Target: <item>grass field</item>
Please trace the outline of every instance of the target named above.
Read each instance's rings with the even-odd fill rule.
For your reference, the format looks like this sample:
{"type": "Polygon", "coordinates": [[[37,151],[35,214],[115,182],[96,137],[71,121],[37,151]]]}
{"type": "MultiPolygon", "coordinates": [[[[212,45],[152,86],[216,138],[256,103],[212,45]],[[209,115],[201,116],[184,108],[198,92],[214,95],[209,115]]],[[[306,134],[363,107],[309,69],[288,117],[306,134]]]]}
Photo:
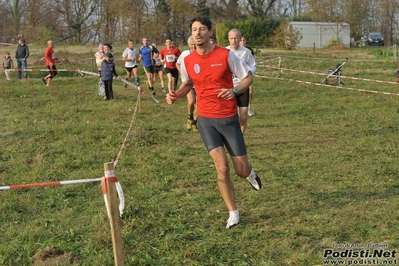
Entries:
{"type": "MultiPolygon", "coordinates": [[[[396,251],[399,246],[399,206],[398,159],[399,151],[398,96],[357,91],[352,88],[399,94],[398,85],[345,78],[343,88],[316,86],[325,78],[321,75],[294,72],[285,69],[324,73],[348,57],[350,61],[341,69],[344,76],[396,82],[397,66],[392,57],[378,55],[378,49],[300,50],[290,52],[266,50],[257,58],[259,64],[254,86],[254,116],[250,118],[245,138],[251,163],[262,179],[263,189],[256,193],[248,183],[231,173],[242,218],[238,226],[226,231],[220,225],[229,215],[216,186],[215,169],[198,134],[185,129],[187,100],[183,99],[172,106],[166,105],[158,82],[156,98],[164,102],[157,104],[146,94],[142,94],[138,113],[133,117],[138,95],[133,88],[124,89],[120,81],[114,81],[114,101],[104,101],[97,94],[97,79],[89,76],[79,77],[76,72],[60,73],[48,89],[38,78],[46,73],[31,72],[28,80],[5,82],[4,73],[0,73],[0,137],[2,145],[0,152],[0,186],[102,177],[104,163],[114,161],[132,120],[133,127],[116,168],[116,175],[124,190],[126,204],[121,226],[126,265],[265,265],[270,266],[293,265],[326,265],[325,251],[329,249],[335,252],[370,250],[396,251]],[[281,56],[283,71],[280,81],[275,79],[279,72],[262,65],[277,65],[276,56],[281,56]],[[292,81],[292,79],[311,82],[307,84],[292,81]]],[[[0,265],[37,265],[35,254],[46,247],[57,247],[79,258],[73,265],[114,265],[110,230],[100,183],[94,182],[87,184],[0,191],[0,265]]],[[[92,71],[91,60],[96,48],[54,47],[60,58],[67,58],[76,65],[57,65],[58,68],[80,68],[92,71]]],[[[394,253],[388,253],[385,258],[367,257],[396,265],[394,253]]],[[[42,48],[33,48],[32,63],[40,59],[42,48]]],[[[123,70],[120,61],[117,70],[122,76],[123,70]]],[[[55,265],[68,265],[65,261],[55,265]]],[[[344,262],[355,259],[353,255],[344,262]]],[[[0,47],[2,53],[8,48],[0,47]]]]}

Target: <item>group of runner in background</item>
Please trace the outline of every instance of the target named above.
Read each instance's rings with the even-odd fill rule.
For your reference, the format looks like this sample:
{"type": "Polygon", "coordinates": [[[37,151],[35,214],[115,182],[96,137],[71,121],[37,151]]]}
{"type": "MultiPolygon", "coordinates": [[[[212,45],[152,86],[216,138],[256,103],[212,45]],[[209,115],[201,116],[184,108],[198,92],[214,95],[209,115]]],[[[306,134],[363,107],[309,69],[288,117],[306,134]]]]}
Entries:
{"type": "MultiPolygon", "coordinates": [[[[141,62],[146,75],[145,84],[146,88],[155,96],[156,92],[154,85],[159,78],[161,89],[164,93],[176,90],[180,71],[179,67],[183,59],[195,49],[194,39],[190,36],[187,42],[189,49],[182,52],[174,44],[171,38],[165,39],[165,47],[159,50],[156,42],[151,43],[147,37],[142,38],[141,46],[136,52],[134,40],[129,40],[125,49],[122,53],[122,57],[126,72],[125,80],[129,81],[133,75],[136,86],[141,85],[140,80],[138,66],[141,62]],[[164,76],[168,77],[165,85],[164,76]]],[[[231,29],[228,36],[230,45],[226,47],[232,51],[246,64],[250,67],[252,74],[256,71],[256,64],[254,58],[254,53],[252,49],[246,46],[246,40],[238,29],[231,29]]],[[[104,82],[100,75],[105,75],[112,80],[112,74],[118,77],[111,67],[108,71],[108,75],[101,72],[101,66],[105,58],[109,59],[112,54],[112,46],[108,43],[99,45],[98,50],[95,54],[96,61],[100,77],[100,86],[103,86],[105,100],[112,99],[109,95],[113,95],[112,90],[112,82],[104,82]]],[[[251,107],[252,99],[252,85],[245,92],[237,96],[237,103],[239,107],[240,123],[243,134],[246,130],[247,120],[248,116],[253,116],[253,112],[251,107]]],[[[197,122],[196,101],[195,88],[187,96],[187,107],[188,113],[186,127],[189,130],[198,131],[197,122]]],[[[240,81],[233,77],[236,86],[240,81]]],[[[210,42],[216,44],[215,40],[211,37],[210,42]]],[[[127,82],[123,85],[127,89],[127,82]]]]}

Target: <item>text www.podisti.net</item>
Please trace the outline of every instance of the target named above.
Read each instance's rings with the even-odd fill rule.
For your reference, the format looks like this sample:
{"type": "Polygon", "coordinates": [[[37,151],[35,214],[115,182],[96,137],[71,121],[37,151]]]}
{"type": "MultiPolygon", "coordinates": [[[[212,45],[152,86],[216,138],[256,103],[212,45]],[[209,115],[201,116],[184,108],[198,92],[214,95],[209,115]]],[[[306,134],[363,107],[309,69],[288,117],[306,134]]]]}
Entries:
{"type": "Polygon", "coordinates": [[[397,249],[390,250],[384,249],[369,249],[355,250],[351,249],[343,250],[325,249],[323,253],[323,265],[398,265],[397,254],[397,249]]]}

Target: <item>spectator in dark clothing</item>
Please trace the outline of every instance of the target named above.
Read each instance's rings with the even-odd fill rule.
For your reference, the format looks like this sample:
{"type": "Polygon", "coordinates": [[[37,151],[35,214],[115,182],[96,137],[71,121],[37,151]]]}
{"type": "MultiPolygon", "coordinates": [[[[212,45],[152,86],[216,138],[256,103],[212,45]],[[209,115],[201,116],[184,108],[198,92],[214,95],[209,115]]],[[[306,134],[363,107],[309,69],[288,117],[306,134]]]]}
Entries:
{"type": "Polygon", "coordinates": [[[19,38],[19,40],[17,46],[15,58],[16,58],[18,71],[18,79],[21,79],[22,75],[22,71],[24,71],[24,77],[26,80],[27,76],[27,70],[26,72],[27,64],[27,59],[29,56],[29,48],[27,44],[25,43],[25,39],[23,38],[19,38]]]}
{"type": "Polygon", "coordinates": [[[115,64],[113,60],[113,56],[112,53],[108,52],[104,54],[104,59],[101,64],[100,78],[103,83],[104,83],[105,89],[105,93],[104,100],[110,100],[114,98],[113,95],[113,91],[112,86],[113,76],[114,76],[120,80],[121,80],[121,77],[119,77],[115,69],[115,64]]]}

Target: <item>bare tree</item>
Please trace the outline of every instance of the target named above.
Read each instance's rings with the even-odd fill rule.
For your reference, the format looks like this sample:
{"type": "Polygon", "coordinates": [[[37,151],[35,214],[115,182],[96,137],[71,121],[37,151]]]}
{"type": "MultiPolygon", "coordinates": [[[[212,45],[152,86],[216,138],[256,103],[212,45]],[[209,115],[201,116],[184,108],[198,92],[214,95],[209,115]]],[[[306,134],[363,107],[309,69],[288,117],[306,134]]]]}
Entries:
{"type": "Polygon", "coordinates": [[[9,7],[2,0],[0,7],[0,42],[8,43],[11,42],[12,38],[16,36],[14,29],[13,18],[12,12],[10,12],[9,7]]]}
{"type": "MultiPolygon", "coordinates": [[[[190,32],[189,27],[189,23],[196,13],[194,4],[193,6],[190,1],[172,0],[167,1],[159,0],[154,8],[154,13],[148,15],[148,20],[144,21],[145,34],[142,36],[146,36],[159,43],[164,43],[166,38],[171,38],[177,44],[185,43],[190,32]]],[[[150,11],[153,7],[149,6],[150,11]]]]}
{"type": "Polygon", "coordinates": [[[300,16],[302,14],[304,5],[304,1],[302,0],[292,0],[291,5],[291,7],[293,11],[293,16],[300,16]]]}
{"type": "Polygon", "coordinates": [[[12,15],[13,24],[15,32],[18,34],[20,33],[21,19],[22,15],[25,13],[26,3],[27,5],[26,0],[6,0],[6,5],[12,15]]]}
{"type": "Polygon", "coordinates": [[[273,10],[274,4],[278,2],[278,0],[247,0],[248,4],[247,5],[247,11],[249,15],[256,17],[265,17],[270,16],[273,10]]]}
{"type": "Polygon", "coordinates": [[[120,33],[118,37],[118,41],[125,42],[129,39],[133,39],[136,42],[140,41],[139,40],[142,36],[142,32],[143,24],[145,20],[145,16],[143,16],[143,10],[146,10],[146,5],[145,0],[137,0],[133,1],[129,0],[120,0],[115,2],[114,1],[115,5],[119,5],[119,10],[121,10],[119,15],[120,21],[118,24],[120,28],[120,33]]]}
{"type": "Polygon", "coordinates": [[[394,41],[393,34],[397,29],[398,19],[397,21],[397,16],[399,9],[399,4],[397,0],[384,0],[380,3],[381,5],[379,11],[380,15],[379,17],[381,20],[379,24],[381,25],[380,30],[384,37],[385,45],[391,45],[394,41]]]}
{"type": "Polygon", "coordinates": [[[350,28],[351,34],[355,39],[360,39],[363,35],[366,30],[370,28],[369,22],[370,23],[369,19],[371,7],[369,1],[357,0],[346,0],[343,9],[345,14],[343,19],[350,24],[350,28]]]}
{"type": "Polygon", "coordinates": [[[82,44],[83,40],[82,41],[83,32],[86,32],[85,38],[91,39],[90,29],[92,25],[92,20],[91,19],[94,12],[97,7],[97,1],[93,0],[55,0],[55,10],[59,13],[63,20],[64,24],[63,23],[64,28],[68,35],[63,37],[66,39],[73,38],[75,44],[82,44]]]}
{"type": "Polygon", "coordinates": [[[189,21],[198,13],[209,15],[212,21],[216,24],[225,20],[239,20],[248,16],[263,18],[272,17],[279,18],[283,16],[285,18],[306,16],[317,22],[334,22],[338,24],[345,22],[350,24],[351,36],[359,38],[367,31],[379,31],[385,36],[386,44],[395,43],[398,30],[399,0],[232,0],[0,0],[0,31],[4,40],[14,38],[20,33],[39,42],[48,38],[59,37],[55,39],[72,43],[81,44],[88,42],[125,42],[129,39],[134,39],[137,43],[144,35],[159,42],[164,40],[166,36],[173,38],[177,42],[185,43],[189,33],[189,21]]]}

